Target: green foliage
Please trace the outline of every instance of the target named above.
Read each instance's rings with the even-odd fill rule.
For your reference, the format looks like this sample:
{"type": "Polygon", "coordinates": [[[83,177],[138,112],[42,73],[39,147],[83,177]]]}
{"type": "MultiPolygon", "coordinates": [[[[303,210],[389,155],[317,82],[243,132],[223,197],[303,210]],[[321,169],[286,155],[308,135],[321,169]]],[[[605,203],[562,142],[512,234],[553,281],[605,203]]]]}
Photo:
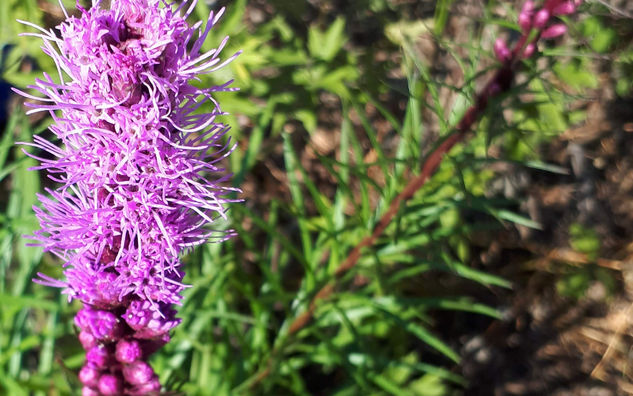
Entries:
{"type": "Polygon", "coordinates": [[[578,299],[583,298],[593,282],[598,282],[602,284],[606,291],[607,298],[612,296],[616,289],[616,281],[613,273],[605,268],[598,267],[592,263],[598,259],[601,248],[602,242],[597,232],[593,229],[585,227],[577,223],[573,223],[569,228],[569,241],[570,245],[574,251],[585,254],[590,263],[576,267],[569,266],[564,269],[563,276],[557,283],[557,289],[561,295],[578,299]]]}
{"type": "Polygon", "coordinates": [[[601,15],[596,15],[586,18],[580,23],[578,28],[581,34],[588,40],[589,46],[589,50],[599,54],[610,54],[614,56],[613,67],[613,76],[615,79],[615,89],[617,94],[621,97],[626,97],[630,95],[633,90],[633,46],[630,39],[633,33],[633,29],[630,23],[614,23],[604,15],[606,8],[600,6],[601,15]]]}

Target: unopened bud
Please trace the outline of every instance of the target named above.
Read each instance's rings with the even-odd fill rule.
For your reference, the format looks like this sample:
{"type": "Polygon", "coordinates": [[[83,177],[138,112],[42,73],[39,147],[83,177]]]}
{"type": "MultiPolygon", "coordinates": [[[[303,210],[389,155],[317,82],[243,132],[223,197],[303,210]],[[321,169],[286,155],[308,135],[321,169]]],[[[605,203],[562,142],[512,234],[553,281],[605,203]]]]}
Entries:
{"type": "Polygon", "coordinates": [[[93,335],[96,339],[109,341],[112,340],[116,341],[120,338],[123,332],[123,329],[119,320],[112,312],[99,310],[94,310],[89,308],[85,308],[80,310],[75,317],[75,323],[84,331],[86,331],[93,335]]]}
{"type": "Polygon", "coordinates": [[[81,369],[78,376],[80,381],[86,386],[94,388],[98,387],[100,375],[100,371],[98,370],[97,366],[91,363],[88,363],[81,369]]]}
{"type": "Polygon", "coordinates": [[[535,5],[533,1],[529,0],[523,4],[523,6],[521,12],[531,14],[534,10],[535,9],[535,5]]]}
{"type": "Polygon", "coordinates": [[[572,1],[566,1],[556,6],[553,10],[553,15],[561,16],[562,15],[569,15],[575,12],[576,7],[572,1]]]}
{"type": "Polygon", "coordinates": [[[101,395],[98,390],[92,388],[87,386],[82,387],[82,391],[81,395],[84,396],[101,396],[101,395]]]}
{"type": "Polygon", "coordinates": [[[518,19],[518,23],[524,33],[529,31],[531,29],[532,21],[532,17],[529,15],[524,13],[520,13],[518,19]]]}
{"type": "Polygon", "coordinates": [[[494,44],[493,48],[495,56],[499,61],[503,63],[507,62],[510,58],[511,57],[511,53],[506,44],[504,40],[500,39],[497,39],[494,44]]]}
{"type": "Polygon", "coordinates": [[[82,330],[79,334],[78,336],[79,340],[83,347],[86,351],[91,349],[93,347],[97,346],[97,341],[95,337],[91,334],[88,332],[84,330],[82,330]]]}
{"type": "Polygon", "coordinates": [[[154,376],[150,381],[144,384],[135,387],[130,391],[126,391],[132,396],[143,396],[156,393],[160,391],[161,387],[158,377],[154,376]]]}
{"type": "Polygon", "coordinates": [[[140,359],[142,355],[142,350],[140,345],[138,341],[134,340],[124,340],[119,341],[116,346],[115,357],[117,361],[128,364],[140,359]]]}
{"type": "Polygon", "coordinates": [[[536,29],[542,29],[546,24],[549,19],[550,15],[550,12],[546,9],[542,9],[536,13],[533,24],[536,29]]]}
{"type": "Polygon", "coordinates": [[[112,359],[111,355],[107,348],[103,346],[95,346],[88,351],[86,355],[86,360],[91,363],[98,367],[105,368],[111,363],[112,359]]]}
{"type": "Polygon", "coordinates": [[[154,371],[149,364],[143,361],[137,361],[133,363],[124,367],[123,370],[123,374],[126,381],[133,385],[140,385],[148,383],[154,376],[154,371]]]}
{"type": "Polygon", "coordinates": [[[557,24],[550,27],[543,31],[541,37],[545,39],[549,39],[558,37],[564,34],[567,30],[567,29],[566,25],[562,24],[557,24]]]}
{"type": "Polygon", "coordinates": [[[534,53],[536,48],[535,44],[531,43],[525,47],[525,48],[523,52],[523,58],[530,58],[534,53]]]}
{"type": "Polygon", "coordinates": [[[122,380],[119,376],[112,374],[103,374],[100,379],[98,387],[100,392],[105,396],[113,396],[118,395],[122,393],[123,384],[122,380]]]}

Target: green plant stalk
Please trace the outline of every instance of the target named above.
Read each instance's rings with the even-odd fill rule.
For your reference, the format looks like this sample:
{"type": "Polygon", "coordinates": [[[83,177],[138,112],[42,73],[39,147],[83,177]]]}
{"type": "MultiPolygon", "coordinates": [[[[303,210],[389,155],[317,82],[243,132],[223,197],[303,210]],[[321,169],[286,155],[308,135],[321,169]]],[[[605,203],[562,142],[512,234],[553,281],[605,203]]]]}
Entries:
{"type": "MultiPolygon", "coordinates": [[[[488,107],[490,100],[500,96],[510,89],[516,73],[521,64],[524,50],[528,44],[536,44],[540,37],[541,29],[523,34],[512,50],[510,59],[503,63],[492,78],[475,99],[475,104],[469,107],[453,132],[440,143],[436,147],[425,160],[420,174],[412,179],[390,204],[388,209],[381,217],[379,222],[372,233],[366,237],[351,251],[347,257],[336,269],[332,280],[320,289],[317,294],[313,297],[306,310],[292,321],[288,328],[287,337],[295,334],[307,326],[312,319],[319,303],[331,296],[334,292],[339,280],[355,266],[361,257],[364,248],[373,246],[378,239],[396,217],[400,207],[414,196],[417,191],[422,188],[438,168],[444,158],[453,147],[464,140],[474,124],[482,117],[488,107]]],[[[279,352],[279,348],[273,350],[265,368],[241,389],[254,387],[270,374],[274,356],[279,352]]],[[[281,343],[282,346],[288,343],[281,343]]]]}

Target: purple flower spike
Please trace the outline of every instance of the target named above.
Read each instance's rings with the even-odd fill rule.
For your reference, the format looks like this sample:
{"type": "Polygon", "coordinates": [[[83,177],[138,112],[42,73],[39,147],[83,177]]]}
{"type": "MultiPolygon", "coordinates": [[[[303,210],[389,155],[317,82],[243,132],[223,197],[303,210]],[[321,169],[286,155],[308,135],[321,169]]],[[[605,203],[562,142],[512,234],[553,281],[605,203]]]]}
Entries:
{"type": "Polygon", "coordinates": [[[126,381],[133,385],[142,385],[148,383],[155,376],[154,371],[148,364],[142,361],[138,361],[123,367],[123,374],[126,381]]]}
{"type": "Polygon", "coordinates": [[[117,396],[122,394],[123,388],[123,382],[120,376],[112,374],[103,374],[99,381],[98,388],[101,393],[105,396],[117,396]]]}
{"type": "Polygon", "coordinates": [[[226,219],[226,204],[240,201],[229,197],[240,190],[225,186],[231,175],[220,162],[236,148],[227,134],[230,128],[217,119],[224,114],[214,96],[219,92],[232,91],[231,82],[199,88],[193,83],[202,74],[213,73],[233,60],[240,52],[225,58],[220,55],[228,40],[221,41],[216,48],[201,52],[204,41],[225,10],[210,14],[205,24],[188,25],[186,20],[194,10],[197,0],[186,0],[171,4],[166,0],[111,0],[108,8],[102,0],[92,0],[92,7],[87,10],[78,6],[80,15],[68,17],[58,28],[59,34],[36,27],[39,32],[27,34],[44,40],[44,50],[56,63],[60,77],[54,79],[46,74],[29,88],[40,93],[43,98],[15,90],[31,100],[26,105],[32,108],[28,113],[49,112],[55,123],[49,128],[61,143],[61,148],[38,136],[23,145],[46,151],[46,155],[26,154],[42,162],[33,170],[45,170],[60,187],[38,196],[42,206],[34,209],[42,227],[31,238],[34,244],[64,261],[66,281],[60,281],[41,274],[38,283],[63,289],[70,299],[79,299],[85,304],[75,318],[81,344],[87,352],[87,364],[80,372],[84,395],[144,395],[161,390],[158,378],[144,359],[169,341],[169,331],[180,323],[172,304],[180,304],[185,287],[180,257],[197,245],[210,241],[219,242],[234,236],[234,231],[214,231],[211,223],[220,218],[226,219]]]}
{"type": "Polygon", "coordinates": [[[557,24],[550,27],[543,31],[541,37],[545,39],[549,39],[558,37],[566,33],[567,29],[566,25],[562,24],[557,24]]]}
{"type": "Polygon", "coordinates": [[[115,357],[119,362],[128,364],[134,362],[138,360],[142,357],[142,349],[139,342],[135,340],[120,340],[117,344],[115,353],[115,357]]]}

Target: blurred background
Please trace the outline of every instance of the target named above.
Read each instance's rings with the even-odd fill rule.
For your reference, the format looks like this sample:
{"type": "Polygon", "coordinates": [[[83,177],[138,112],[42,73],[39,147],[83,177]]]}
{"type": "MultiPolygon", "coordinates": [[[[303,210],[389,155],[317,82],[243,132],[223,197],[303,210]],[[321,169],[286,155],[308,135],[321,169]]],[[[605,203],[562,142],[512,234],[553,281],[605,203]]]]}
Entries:
{"type": "MultiPolygon", "coordinates": [[[[229,35],[226,56],[241,49],[245,52],[229,66],[202,79],[204,87],[233,79],[240,91],[217,96],[239,147],[227,160],[245,203],[231,205],[230,220],[217,227],[237,229],[239,236],[226,243],[201,246],[185,258],[188,288],[179,315],[184,321],[173,333],[172,342],[150,360],[169,391],[189,395],[375,395],[422,396],[463,395],[571,395],[604,396],[633,394],[633,264],[633,3],[623,0],[596,0],[585,3],[576,15],[563,19],[570,31],[564,38],[542,42],[539,56],[524,65],[513,89],[493,104],[466,142],[452,150],[428,184],[403,206],[384,235],[363,253],[358,265],[343,278],[330,298],[318,305],[314,320],[292,337],[287,328],[352,249],[370,232],[386,207],[420,168],[422,160],[442,137],[447,136],[497,65],[491,50],[495,38],[517,39],[519,2],[500,0],[200,0],[189,22],[206,19],[209,12],[227,6],[226,14],[205,44],[208,51],[229,35]]],[[[52,141],[49,116],[39,113],[30,117],[10,87],[25,88],[44,72],[56,75],[53,62],[41,52],[39,39],[17,35],[31,29],[14,21],[21,18],[51,29],[65,18],[56,0],[0,0],[0,395],[79,395],[76,373],[85,360],[72,319],[80,304],[67,302],[58,290],[31,283],[36,271],[62,279],[62,262],[37,248],[25,247],[24,236],[39,227],[31,206],[37,203],[36,193],[52,183],[43,173],[26,171],[36,164],[13,144],[38,134],[52,141]]],[[[75,15],[74,0],[62,1],[75,15]]]]}

